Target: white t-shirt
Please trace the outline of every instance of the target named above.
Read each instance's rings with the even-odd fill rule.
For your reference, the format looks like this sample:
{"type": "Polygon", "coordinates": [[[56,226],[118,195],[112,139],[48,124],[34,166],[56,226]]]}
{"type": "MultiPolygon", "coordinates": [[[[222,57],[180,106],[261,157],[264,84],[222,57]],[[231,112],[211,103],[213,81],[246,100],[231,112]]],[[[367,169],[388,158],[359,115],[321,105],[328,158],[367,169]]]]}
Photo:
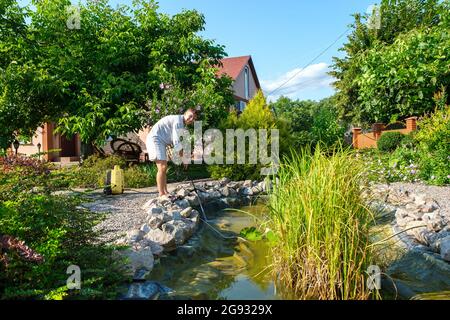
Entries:
{"type": "Polygon", "coordinates": [[[158,137],[163,144],[167,145],[173,145],[175,150],[178,150],[180,147],[180,138],[177,130],[184,128],[184,115],[170,115],[164,117],[157,122],[152,128],[149,134],[149,137],[158,137]]]}

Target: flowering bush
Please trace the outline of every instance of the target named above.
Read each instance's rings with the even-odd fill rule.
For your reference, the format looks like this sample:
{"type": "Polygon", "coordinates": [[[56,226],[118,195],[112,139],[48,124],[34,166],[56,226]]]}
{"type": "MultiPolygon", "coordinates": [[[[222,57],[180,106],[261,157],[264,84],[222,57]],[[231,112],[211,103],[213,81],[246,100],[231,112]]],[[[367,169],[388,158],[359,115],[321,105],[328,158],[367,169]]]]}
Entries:
{"type": "Polygon", "coordinates": [[[371,181],[386,183],[402,181],[407,182],[417,182],[421,181],[420,177],[421,171],[417,162],[417,155],[415,150],[402,147],[390,154],[382,153],[375,150],[368,150],[358,151],[357,156],[365,163],[366,173],[371,181]]]}

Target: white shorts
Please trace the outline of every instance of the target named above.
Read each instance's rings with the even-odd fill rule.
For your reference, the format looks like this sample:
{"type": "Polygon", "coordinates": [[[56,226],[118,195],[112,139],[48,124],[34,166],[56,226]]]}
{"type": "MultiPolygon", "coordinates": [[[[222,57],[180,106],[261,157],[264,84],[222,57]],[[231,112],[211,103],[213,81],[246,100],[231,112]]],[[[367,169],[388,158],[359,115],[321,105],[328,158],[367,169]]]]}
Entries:
{"type": "Polygon", "coordinates": [[[158,160],[167,161],[166,145],[157,137],[148,135],[146,140],[146,144],[148,156],[150,161],[154,161],[158,160]]]}

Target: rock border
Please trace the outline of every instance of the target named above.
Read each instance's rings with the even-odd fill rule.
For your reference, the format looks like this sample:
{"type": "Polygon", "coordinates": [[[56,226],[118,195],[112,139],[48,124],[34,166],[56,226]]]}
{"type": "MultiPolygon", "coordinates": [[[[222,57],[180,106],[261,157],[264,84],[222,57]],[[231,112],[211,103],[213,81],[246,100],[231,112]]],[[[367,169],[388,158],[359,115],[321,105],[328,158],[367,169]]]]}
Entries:
{"type": "Polygon", "coordinates": [[[373,202],[374,207],[387,211],[395,216],[392,226],[393,231],[397,236],[406,246],[410,250],[418,249],[432,252],[436,254],[445,261],[450,262],[450,212],[444,209],[432,198],[423,194],[412,192],[405,190],[396,190],[388,186],[379,186],[373,191],[377,201],[373,202]],[[384,199],[380,203],[379,199],[384,199]]]}
{"type": "Polygon", "coordinates": [[[230,207],[237,207],[250,202],[255,198],[266,194],[272,187],[271,182],[246,180],[242,181],[231,181],[226,178],[219,180],[195,182],[195,190],[191,183],[179,184],[175,190],[176,200],[172,200],[165,196],[152,199],[146,202],[142,208],[147,214],[146,222],[139,229],[129,230],[124,237],[116,241],[116,244],[130,246],[125,250],[116,252],[119,256],[127,258],[128,262],[126,268],[129,275],[133,277],[133,280],[142,281],[151,273],[155,262],[163,253],[172,252],[188,241],[198,228],[202,219],[199,211],[200,200],[203,206],[216,202],[220,203],[223,208],[230,207]]]}

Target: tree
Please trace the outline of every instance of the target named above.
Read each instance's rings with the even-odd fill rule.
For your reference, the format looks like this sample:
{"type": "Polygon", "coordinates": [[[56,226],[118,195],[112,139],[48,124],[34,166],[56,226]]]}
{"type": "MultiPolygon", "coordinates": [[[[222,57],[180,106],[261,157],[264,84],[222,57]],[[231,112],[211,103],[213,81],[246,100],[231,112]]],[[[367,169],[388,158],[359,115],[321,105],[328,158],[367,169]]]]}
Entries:
{"type": "Polygon", "coordinates": [[[80,7],[80,28],[68,28],[67,21],[75,14],[67,11],[70,0],[47,0],[33,1],[36,11],[20,9],[14,0],[0,0],[6,12],[6,19],[0,20],[0,30],[6,29],[11,21],[22,27],[23,35],[19,40],[8,37],[0,39],[0,48],[8,48],[9,55],[1,61],[2,75],[0,82],[0,122],[7,124],[0,129],[5,141],[10,141],[16,132],[32,132],[45,121],[57,121],[59,132],[66,135],[79,134],[83,142],[101,144],[109,137],[139,130],[144,124],[148,123],[154,106],[162,99],[167,83],[196,98],[195,102],[205,104],[205,108],[213,114],[223,112],[232,102],[232,95],[229,89],[230,79],[226,77],[217,78],[214,69],[225,54],[223,47],[199,36],[198,32],[204,29],[204,16],[193,10],[170,16],[157,12],[157,5],[154,1],[134,0],[133,7],[123,6],[113,9],[106,0],[90,1],[80,7]],[[28,25],[22,22],[29,18],[28,25]]]}
{"type": "Polygon", "coordinates": [[[318,102],[310,100],[298,100],[294,101],[286,97],[281,97],[275,102],[270,105],[279,119],[284,119],[288,122],[288,126],[290,130],[294,149],[298,149],[303,148],[309,145],[314,146],[318,143],[328,146],[332,146],[337,142],[343,139],[345,128],[344,123],[338,119],[338,113],[335,106],[335,96],[321,100],[318,102]]]}
{"type": "Polygon", "coordinates": [[[417,28],[425,28],[437,26],[442,19],[442,15],[448,8],[448,0],[446,0],[442,3],[438,0],[382,0],[379,9],[381,20],[380,28],[369,28],[365,22],[369,19],[369,15],[354,14],[355,22],[351,27],[353,30],[349,36],[348,41],[340,50],[346,53],[344,58],[334,58],[333,72],[329,73],[338,80],[334,83],[337,90],[336,101],[340,116],[348,120],[352,120],[358,124],[366,124],[375,121],[371,114],[364,113],[361,107],[360,92],[360,86],[357,80],[359,75],[364,72],[366,53],[369,49],[379,50],[381,47],[393,44],[399,35],[410,31],[417,28]]]}
{"type": "Polygon", "coordinates": [[[434,97],[441,87],[443,91],[450,83],[450,37],[449,26],[444,27],[440,24],[436,27],[416,29],[399,36],[394,43],[388,46],[376,46],[365,53],[362,68],[362,73],[356,77],[355,81],[359,87],[359,94],[358,101],[362,118],[378,122],[389,123],[412,116],[421,116],[434,110],[436,103],[434,97]]]}

